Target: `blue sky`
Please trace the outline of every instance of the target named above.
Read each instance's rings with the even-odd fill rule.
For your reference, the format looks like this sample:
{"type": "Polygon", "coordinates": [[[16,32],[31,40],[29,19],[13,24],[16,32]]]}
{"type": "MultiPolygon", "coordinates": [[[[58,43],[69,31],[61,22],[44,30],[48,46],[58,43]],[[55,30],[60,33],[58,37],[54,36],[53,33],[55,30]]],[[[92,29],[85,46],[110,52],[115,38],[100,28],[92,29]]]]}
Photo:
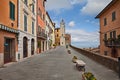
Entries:
{"type": "Polygon", "coordinates": [[[66,24],[66,33],[70,33],[72,38],[72,45],[83,48],[93,47],[97,47],[99,44],[99,19],[95,19],[96,15],[112,0],[47,0],[46,5],[46,9],[48,12],[50,16],[53,21],[54,22],[56,23],[56,27],[59,27],[60,25],[61,18],[62,20],[63,18],[66,24]]]}

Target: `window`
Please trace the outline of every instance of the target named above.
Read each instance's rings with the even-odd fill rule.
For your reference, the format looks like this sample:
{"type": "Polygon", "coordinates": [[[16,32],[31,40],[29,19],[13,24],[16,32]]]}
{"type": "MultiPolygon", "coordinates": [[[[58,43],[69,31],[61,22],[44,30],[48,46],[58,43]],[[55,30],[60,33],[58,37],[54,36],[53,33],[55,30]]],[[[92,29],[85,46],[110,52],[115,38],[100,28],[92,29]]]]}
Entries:
{"type": "Polygon", "coordinates": [[[113,37],[115,40],[116,36],[116,31],[113,31],[113,37]]]}
{"type": "Polygon", "coordinates": [[[32,6],[32,11],[34,14],[34,3],[32,6]]]}
{"type": "Polygon", "coordinates": [[[24,0],[25,5],[27,5],[28,4],[28,0],[24,0]]]}
{"type": "Polygon", "coordinates": [[[110,38],[112,38],[112,32],[110,32],[110,38]]]}
{"type": "Polygon", "coordinates": [[[39,7],[38,14],[41,18],[42,17],[42,13],[39,7]]]}
{"type": "Polygon", "coordinates": [[[104,34],[104,39],[107,40],[107,34],[104,34]]]}
{"type": "Polygon", "coordinates": [[[10,4],[10,18],[11,20],[15,20],[15,6],[12,2],[8,3],[10,4]]]}
{"type": "Polygon", "coordinates": [[[43,0],[43,7],[45,7],[45,2],[43,0]]]}
{"type": "Polygon", "coordinates": [[[58,38],[58,33],[57,36],[58,38]]]}
{"type": "Polygon", "coordinates": [[[59,31],[57,28],[57,33],[59,31]]]}
{"type": "Polygon", "coordinates": [[[34,22],[32,22],[32,34],[34,34],[34,22]]]}
{"type": "Polygon", "coordinates": [[[113,12],[112,15],[112,20],[113,22],[116,18],[116,12],[113,12]]]}
{"type": "Polygon", "coordinates": [[[24,15],[24,31],[27,31],[27,17],[28,16],[24,15]]]}
{"type": "Polygon", "coordinates": [[[45,15],[43,13],[43,21],[45,21],[45,15]]]}
{"type": "Polygon", "coordinates": [[[104,18],[104,26],[107,25],[107,18],[104,18]]]}
{"type": "Polygon", "coordinates": [[[38,32],[42,31],[41,30],[40,26],[38,26],[38,32]]]}

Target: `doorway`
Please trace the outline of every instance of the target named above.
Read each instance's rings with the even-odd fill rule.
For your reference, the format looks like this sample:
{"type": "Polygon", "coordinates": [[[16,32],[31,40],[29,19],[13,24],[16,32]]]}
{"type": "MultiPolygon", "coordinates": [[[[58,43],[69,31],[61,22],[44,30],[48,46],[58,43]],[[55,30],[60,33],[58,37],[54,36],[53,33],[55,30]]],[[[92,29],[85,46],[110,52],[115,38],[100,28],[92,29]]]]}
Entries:
{"type": "Polygon", "coordinates": [[[34,55],[34,39],[32,39],[31,42],[31,55],[34,55]]]}
{"type": "Polygon", "coordinates": [[[44,50],[44,40],[43,42],[43,52],[44,50]]]}
{"type": "Polygon", "coordinates": [[[28,55],[28,41],[27,37],[24,37],[23,40],[23,58],[27,57],[28,55]]]}
{"type": "Polygon", "coordinates": [[[7,63],[12,62],[13,58],[14,58],[15,50],[15,45],[14,47],[15,40],[10,38],[5,38],[4,41],[4,63],[7,63]]]}

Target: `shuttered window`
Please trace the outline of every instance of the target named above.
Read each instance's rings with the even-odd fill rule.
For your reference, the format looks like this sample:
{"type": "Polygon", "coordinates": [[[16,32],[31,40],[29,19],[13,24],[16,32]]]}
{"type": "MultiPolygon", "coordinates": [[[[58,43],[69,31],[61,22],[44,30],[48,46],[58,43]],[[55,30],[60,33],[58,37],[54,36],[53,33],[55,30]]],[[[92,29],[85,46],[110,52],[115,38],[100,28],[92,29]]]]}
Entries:
{"type": "Polygon", "coordinates": [[[32,6],[32,11],[34,14],[34,3],[32,6]]]}
{"type": "Polygon", "coordinates": [[[24,0],[25,5],[27,5],[28,4],[28,0],[24,0]]]}
{"type": "Polygon", "coordinates": [[[116,31],[113,31],[113,38],[116,39],[116,31]]]}
{"type": "Polygon", "coordinates": [[[34,34],[34,22],[32,22],[32,34],[34,34]]]}
{"type": "Polygon", "coordinates": [[[107,40],[107,34],[104,34],[104,39],[107,40]]]}
{"type": "Polygon", "coordinates": [[[104,26],[107,25],[107,18],[104,18],[104,26]]]}
{"type": "Polygon", "coordinates": [[[24,15],[24,31],[27,31],[27,17],[28,16],[24,15]]]}
{"type": "Polygon", "coordinates": [[[112,15],[112,20],[113,22],[116,18],[116,12],[113,12],[112,15]]]}
{"type": "Polygon", "coordinates": [[[11,2],[9,2],[10,8],[10,18],[11,20],[15,20],[15,5],[11,2]]]}

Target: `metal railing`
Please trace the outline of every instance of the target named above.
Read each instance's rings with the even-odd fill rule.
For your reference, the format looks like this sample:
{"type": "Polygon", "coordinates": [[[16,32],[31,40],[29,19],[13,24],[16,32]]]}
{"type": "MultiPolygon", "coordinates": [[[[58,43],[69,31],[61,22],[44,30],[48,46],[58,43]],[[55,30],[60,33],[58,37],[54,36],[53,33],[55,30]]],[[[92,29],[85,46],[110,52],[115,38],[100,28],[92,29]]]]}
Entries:
{"type": "Polygon", "coordinates": [[[46,34],[43,32],[37,32],[37,37],[44,39],[47,39],[47,34],[46,34]]]}

